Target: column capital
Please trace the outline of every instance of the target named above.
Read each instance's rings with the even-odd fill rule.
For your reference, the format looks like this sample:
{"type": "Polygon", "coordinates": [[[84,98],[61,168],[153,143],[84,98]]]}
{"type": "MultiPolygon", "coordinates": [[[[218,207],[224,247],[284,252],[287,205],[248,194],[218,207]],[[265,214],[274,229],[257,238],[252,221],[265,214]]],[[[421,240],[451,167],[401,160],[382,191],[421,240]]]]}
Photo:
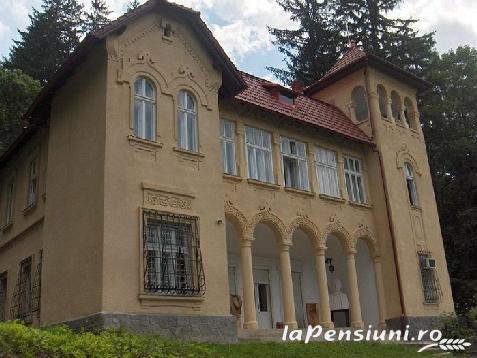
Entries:
{"type": "Polygon", "coordinates": [[[357,253],[357,252],[356,248],[350,248],[347,250],[348,258],[349,258],[353,257],[354,259],[354,257],[357,253]]]}
{"type": "Polygon", "coordinates": [[[243,247],[251,247],[254,240],[254,238],[252,237],[245,237],[240,240],[240,246],[243,247]]]}
{"type": "Polygon", "coordinates": [[[281,241],[280,244],[280,251],[289,251],[291,246],[292,246],[292,242],[290,241],[281,241]]]}
{"type": "Polygon", "coordinates": [[[318,256],[325,256],[327,248],[326,246],[317,246],[313,249],[315,249],[315,254],[318,256]]]}

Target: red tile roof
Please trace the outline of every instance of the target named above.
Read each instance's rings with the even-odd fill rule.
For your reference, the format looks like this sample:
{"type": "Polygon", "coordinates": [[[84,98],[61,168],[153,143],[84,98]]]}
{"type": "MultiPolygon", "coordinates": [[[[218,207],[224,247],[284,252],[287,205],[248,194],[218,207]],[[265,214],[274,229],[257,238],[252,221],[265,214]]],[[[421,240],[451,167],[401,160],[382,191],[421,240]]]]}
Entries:
{"type": "Polygon", "coordinates": [[[347,67],[364,58],[368,55],[365,52],[358,48],[354,42],[351,42],[349,49],[342,56],[332,67],[319,81],[322,81],[347,67]]]}
{"type": "Polygon", "coordinates": [[[322,89],[343,78],[353,72],[368,65],[384,72],[392,76],[421,90],[425,89],[431,86],[431,84],[410,72],[403,69],[382,58],[370,53],[365,52],[358,47],[355,42],[351,42],[348,50],[343,55],[324,76],[312,84],[305,88],[305,93],[310,95],[322,89]]]}
{"type": "Polygon", "coordinates": [[[371,142],[370,138],[341,111],[341,110],[334,106],[295,92],[295,104],[292,105],[281,102],[275,97],[265,88],[270,86],[270,82],[241,71],[243,78],[248,86],[247,88],[234,97],[237,101],[257,106],[261,108],[287,117],[291,119],[330,131],[358,141],[369,143],[371,142]]]}

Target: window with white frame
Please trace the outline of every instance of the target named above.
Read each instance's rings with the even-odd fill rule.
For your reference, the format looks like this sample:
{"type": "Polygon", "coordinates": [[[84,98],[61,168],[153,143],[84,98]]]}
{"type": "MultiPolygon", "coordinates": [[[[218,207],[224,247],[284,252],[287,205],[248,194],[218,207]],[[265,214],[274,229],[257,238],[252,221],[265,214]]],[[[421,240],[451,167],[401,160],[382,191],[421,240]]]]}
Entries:
{"type": "Polygon", "coordinates": [[[316,169],[321,193],[330,196],[340,198],[340,192],[337,171],[337,165],[336,152],[322,148],[323,147],[316,147],[316,169]]]}
{"type": "Polygon", "coordinates": [[[38,162],[37,157],[30,162],[29,171],[29,180],[28,184],[27,201],[27,207],[33,205],[37,201],[38,179],[38,162]]]}
{"type": "Polygon", "coordinates": [[[285,186],[302,190],[309,190],[308,168],[305,143],[282,137],[281,140],[281,148],[285,186]]]}
{"type": "Polygon", "coordinates": [[[5,204],[5,224],[9,224],[13,221],[14,209],[14,203],[15,185],[13,180],[9,182],[8,182],[5,188],[5,195],[6,199],[5,204]]]}
{"type": "Polygon", "coordinates": [[[200,249],[199,238],[198,218],[154,211],[145,211],[143,215],[144,225],[144,291],[148,293],[166,295],[198,295],[205,293],[205,280],[200,249]]]}
{"type": "Polygon", "coordinates": [[[235,149],[235,123],[227,120],[222,119],[220,122],[220,134],[221,148],[221,152],[223,167],[223,172],[227,174],[234,175],[236,174],[235,149]]]}
{"type": "Polygon", "coordinates": [[[248,167],[248,174],[249,178],[270,183],[274,182],[273,175],[272,146],[270,133],[263,130],[251,127],[246,127],[246,152],[248,167]]]}
{"type": "Polygon", "coordinates": [[[156,98],[154,86],[152,82],[144,77],[139,77],[134,83],[134,135],[139,138],[154,141],[155,139],[155,124],[156,98]]]}
{"type": "Polygon", "coordinates": [[[189,91],[181,90],[178,95],[177,105],[178,119],[178,124],[179,146],[180,148],[191,151],[197,151],[197,105],[194,96],[189,91]]]}
{"type": "Polygon", "coordinates": [[[348,197],[351,202],[359,203],[363,204],[366,203],[366,197],[364,189],[364,182],[362,172],[362,165],[360,160],[349,157],[344,157],[344,168],[345,180],[348,197]]]}
{"type": "Polygon", "coordinates": [[[414,171],[412,167],[409,163],[404,163],[406,183],[408,192],[408,194],[409,200],[411,205],[416,206],[418,205],[418,200],[417,189],[415,180],[414,175],[414,171]]]}

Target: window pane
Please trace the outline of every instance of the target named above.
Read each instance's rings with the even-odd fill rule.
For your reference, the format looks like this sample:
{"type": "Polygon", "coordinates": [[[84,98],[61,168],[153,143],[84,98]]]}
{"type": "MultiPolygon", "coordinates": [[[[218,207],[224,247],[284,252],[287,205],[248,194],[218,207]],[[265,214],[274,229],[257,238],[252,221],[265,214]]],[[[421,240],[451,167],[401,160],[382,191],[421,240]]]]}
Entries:
{"type": "Polygon", "coordinates": [[[179,112],[179,144],[181,148],[186,149],[187,149],[187,131],[186,114],[183,112],[179,112]]]}
{"type": "Polygon", "coordinates": [[[266,181],[271,183],[272,182],[273,182],[272,160],[271,156],[271,152],[265,151],[265,155],[264,155],[266,166],[266,173],[267,173],[266,177],[266,181]]]}
{"type": "Polygon", "coordinates": [[[135,100],[134,121],[134,132],[135,136],[140,137],[142,136],[142,128],[143,110],[142,101],[141,101],[137,99],[135,100]]]}
{"type": "Polygon", "coordinates": [[[145,102],[145,134],[144,132],[145,139],[153,140],[154,138],[154,132],[153,134],[154,128],[153,130],[154,124],[154,104],[149,102],[145,102]]]}
{"type": "Polygon", "coordinates": [[[309,190],[308,175],[308,171],[307,162],[303,160],[299,162],[299,167],[300,185],[300,189],[305,190],[309,190]]]}
{"type": "Polygon", "coordinates": [[[136,80],[134,84],[134,93],[138,95],[143,95],[143,81],[145,81],[141,78],[140,78],[136,80]]]}
{"type": "Polygon", "coordinates": [[[155,99],[154,88],[150,81],[145,80],[145,96],[152,99],[155,99]]]}
{"type": "Polygon", "coordinates": [[[196,150],[195,121],[195,115],[191,114],[187,114],[187,142],[187,149],[190,150],[196,150]]]}

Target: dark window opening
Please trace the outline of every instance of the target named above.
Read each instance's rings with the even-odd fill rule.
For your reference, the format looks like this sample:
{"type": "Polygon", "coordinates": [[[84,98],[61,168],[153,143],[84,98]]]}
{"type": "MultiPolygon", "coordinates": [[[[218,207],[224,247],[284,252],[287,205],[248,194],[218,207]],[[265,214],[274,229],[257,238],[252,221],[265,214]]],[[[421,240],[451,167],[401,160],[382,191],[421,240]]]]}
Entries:
{"type": "Polygon", "coordinates": [[[171,37],[172,32],[172,28],[170,24],[166,24],[165,28],[164,29],[164,36],[167,37],[171,37]]]}
{"type": "Polygon", "coordinates": [[[268,295],[267,284],[258,284],[258,299],[259,303],[258,308],[260,312],[268,312],[268,295]]]}
{"type": "Polygon", "coordinates": [[[20,268],[16,286],[13,294],[11,312],[10,316],[14,319],[19,319],[25,322],[30,323],[32,322],[32,256],[20,262],[20,268]]]}
{"type": "Polygon", "coordinates": [[[0,322],[6,320],[6,314],[7,294],[7,273],[5,272],[0,275],[0,322]]]}

